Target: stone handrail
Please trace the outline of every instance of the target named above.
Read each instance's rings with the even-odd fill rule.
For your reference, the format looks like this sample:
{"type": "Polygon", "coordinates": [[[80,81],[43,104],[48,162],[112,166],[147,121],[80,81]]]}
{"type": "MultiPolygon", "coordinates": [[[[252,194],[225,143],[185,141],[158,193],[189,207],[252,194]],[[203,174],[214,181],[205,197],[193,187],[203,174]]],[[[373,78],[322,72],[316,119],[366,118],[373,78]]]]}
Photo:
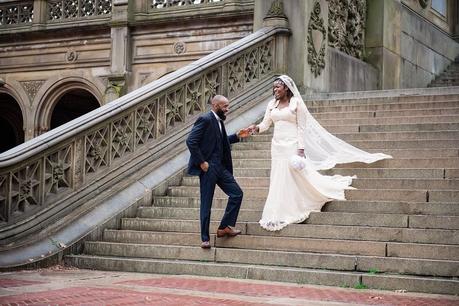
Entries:
{"type": "Polygon", "coordinates": [[[184,125],[191,125],[196,115],[207,110],[207,101],[217,93],[233,98],[251,90],[260,80],[267,79],[280,72],[285,68],[285,60],[282,55],[285,51],[285,37],[290,31],[285,27],[269,27],[260,30],[238,41],[93,111],[7,151],[0,155],[0,240],[27,232],[28,223],[40,224],[40,214],[44,220],[46,211],[61,211],[57,206],[65,206],[72,196],[79,196],[98,183],[101,177],[107,176],[113,169],[128,165],[130,161],[140,155],[148,155],[152,148],[165,141],[174,130],[184,125]]]}

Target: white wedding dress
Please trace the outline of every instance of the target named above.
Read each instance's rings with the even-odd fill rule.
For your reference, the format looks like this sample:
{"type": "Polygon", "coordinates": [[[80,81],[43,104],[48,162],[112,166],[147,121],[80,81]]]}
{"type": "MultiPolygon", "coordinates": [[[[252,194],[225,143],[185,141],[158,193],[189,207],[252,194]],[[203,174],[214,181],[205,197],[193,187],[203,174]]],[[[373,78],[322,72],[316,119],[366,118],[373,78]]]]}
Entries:
{"type": "Polygon", "coordinates": [[[292,223],[299,223],[308,218],[311,212],[320,210],[325,203],[332,200],[345,200],[345,189],[355,189],[350,186],[355,176],[343,176],[339,175],[329,176],[320,174],[317,170],[333,168],[337,163],[343,163],[356,161],[369,163],[386,158],[392,157],[381,153],[368,153],[352,146],[330,134],[312,117],[298,93],[296,86],[288,76],[281,76],[280,79],[287,85],[294,95],[290,100],[289,106],[279,109],[278,102],[274,100],[269,103],[262,122],[258,126],[260,134],[274,124],[274,131],[271,146],[271,166],[270,183],[268,195],[259,224],[265,229],[271,231],[277,231],[292,223]],[[300,170],[291,163],[292,156],[296,155],[299,148],[304,148],[306,158],[304,159],[305,167],[300,170]]]}

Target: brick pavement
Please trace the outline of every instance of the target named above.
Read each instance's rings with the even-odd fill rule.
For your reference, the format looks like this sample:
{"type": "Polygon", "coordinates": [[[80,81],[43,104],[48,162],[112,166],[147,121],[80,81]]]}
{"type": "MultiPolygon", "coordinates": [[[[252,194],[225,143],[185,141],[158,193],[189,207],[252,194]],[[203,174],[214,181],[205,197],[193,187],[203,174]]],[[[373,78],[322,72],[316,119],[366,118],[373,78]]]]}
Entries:
{"type": "Polygon", "coordinates": [[[0,273],[0,305],[249,305],[372,305],[443,306],[454,305],[459,306],[459,297],[455,296],[408,293],[397,293],[388,291],[368,290],[359,290],[355,289],[246,280],[242,280],[189,276],[172,276],[136,273],[98,271],[71,269],[57,267],[41,270],[0,273]]]}

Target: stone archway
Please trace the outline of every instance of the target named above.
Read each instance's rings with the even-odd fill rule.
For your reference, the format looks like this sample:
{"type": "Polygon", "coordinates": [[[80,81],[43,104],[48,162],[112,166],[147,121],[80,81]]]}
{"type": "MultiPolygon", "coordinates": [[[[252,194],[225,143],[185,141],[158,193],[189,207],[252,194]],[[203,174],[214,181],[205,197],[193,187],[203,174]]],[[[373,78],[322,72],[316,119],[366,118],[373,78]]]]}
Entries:
{"type": "Polygon", "coordinates": [[[24,123],[23,114],[21,109],[18,103],[13,96],[9,95],[8,93],[0,92],[0,129],[1,133],[0,142],[0,153],[10,149],[24,142],[24,128],[23,130],[24,123]]]}
{"type": "Polygon", "coordinates": [[[56,103],[51,113],[49,127],[53,129],[61,125],[85,114],[99,107],[100,105],[96,98],[91,93],[84,89],[76,88],[77,89],[72,89],[63,94],[60,98],[56,103]]]}
{"type": "Polygon", "coordinates": [[[35,137],[49,130],[57,127],[89,112],[101,106],[102,95],[96,86],[89,81],[78,77],[68,77],[58,81],[47,89],[46,93],[41,97],[35,116],[35,137]]]}

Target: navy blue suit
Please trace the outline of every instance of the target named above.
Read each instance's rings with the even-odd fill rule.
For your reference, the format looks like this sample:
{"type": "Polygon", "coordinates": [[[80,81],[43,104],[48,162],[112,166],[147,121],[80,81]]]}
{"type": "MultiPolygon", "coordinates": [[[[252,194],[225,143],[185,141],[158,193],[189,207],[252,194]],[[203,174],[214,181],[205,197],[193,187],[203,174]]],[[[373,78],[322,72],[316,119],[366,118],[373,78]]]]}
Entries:
{"type": "Polygon", "coordinates": [[[188,166],[188,173],[191,175],[199,175],[200,181],[200,211],[201,237],[202,241],[209,241],[209,229],[212,201],[216,185],[218,185],[229,197],[225,213],[221,221],[219,228],[223,229],[227,226],[234,226],[236,222],[242,200],[243,193],[233,176],[232,162],[230,144],[239,142],[239,139],[235,133],[227,137],[224,125],[222,123],[222,131],[220,131],[219,122],[212,111],[200,116],[196,121],[187,139],[186,143],[191,154],[188,166]],[[210,164],[207,172],[201,171],[200,164],[206,161],[210,164]]]}

